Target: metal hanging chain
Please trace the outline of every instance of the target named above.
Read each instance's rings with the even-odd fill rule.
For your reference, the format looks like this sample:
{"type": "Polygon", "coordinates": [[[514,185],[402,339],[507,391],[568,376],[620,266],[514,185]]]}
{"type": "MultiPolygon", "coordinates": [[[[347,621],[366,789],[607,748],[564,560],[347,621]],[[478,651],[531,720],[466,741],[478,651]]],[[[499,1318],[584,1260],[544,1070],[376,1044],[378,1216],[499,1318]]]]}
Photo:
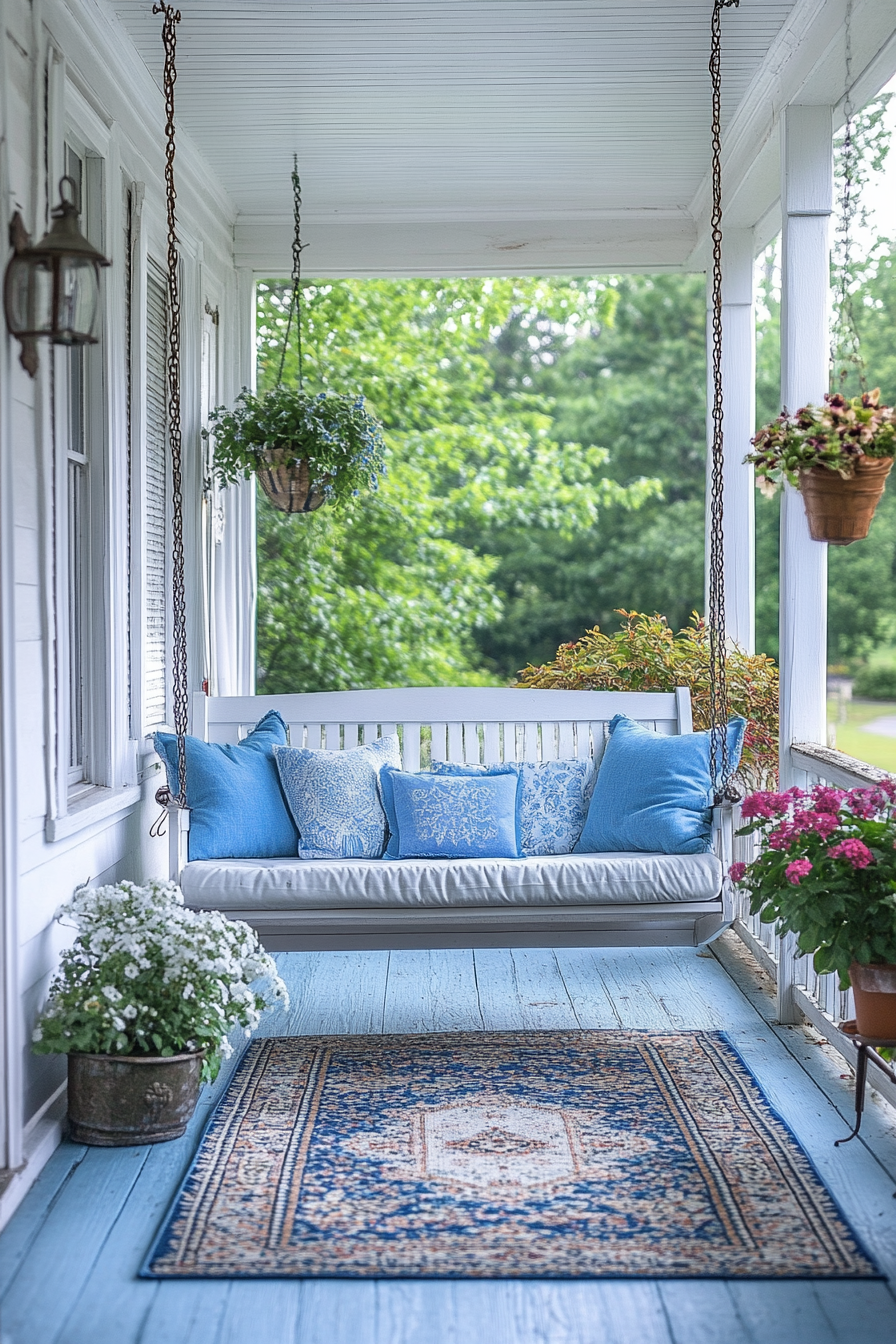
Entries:
{"type": "Polygon", "coordinates": [[[183,515],[182,437],[180,389],[180,321],[179,256],[176,231],[175,130],[176,36],[182,13],[162,0],[153,4],[153,14],[163,14],[162,36],[165,54],[163,81],[166,110],[166,160],[165,173],[167,206],[168,321],[167,381],[168,385],[168,430],[172,475],[172,519],[173,541],[172,591],[173,605],[172,678],[174,721],[178,754],[178,794],[175,800],[183,809],[187,805],[185,736],[188,729],[189,704],[183,515]]]}
{"type": "Polygon", "coordinates": [[[282,381],[285,359],[289,343],[292,320],[295,313],[298,363],[298,386],[301,391],[303,387],[303,361],[301,303],[301,252],[307,244],[302,245],[300,236],[301,222],[301,186],[298,172],[297,155],[294,155],[294,166],[291,176],[294,201],[294,234],[292,248],[292,291],[286,331],[282,348],[277,380],[278,386],[282,381]]]}
{"type": "Polygon", "coordinates": [[[846,0],[845,25],[845,95],[844,109],[846,116],[841,154],[842,185],[839,197],[839,217],[837,228],[840,244],[840,271],[836,306],[838,318],[832,337],[830,360],[832,383],[836,366],[840,363],[838,382],[843,391],[852,365],[858,375],[861,391],[867,392],[867,378],[856,319],[852,293],[849,284],[852,255],[852,230],[859,204],[859,195],[855,188],[855,175],[859,151],[854,138],[854,109],[852,101],[852,44],[851,35],[853,0],[846,0]]]}
{"type": "Polygon", "coordinates": [[[724,8],[738,6],[739,0],[714,0],[711,27],[711,50],[709,66],[712,92],[711,130],[712,164],[712,199],[711,222],[712,254],[712,424],[709,581],[707,624],[709,659],[710,778],[717,802],[726,796],[731,772],[728,749],[727,726],[729,711],[726,669],[726,629],[724,575],[724,463],[722,351],[722,220],[721,113],[721,15],[724,8]]]}

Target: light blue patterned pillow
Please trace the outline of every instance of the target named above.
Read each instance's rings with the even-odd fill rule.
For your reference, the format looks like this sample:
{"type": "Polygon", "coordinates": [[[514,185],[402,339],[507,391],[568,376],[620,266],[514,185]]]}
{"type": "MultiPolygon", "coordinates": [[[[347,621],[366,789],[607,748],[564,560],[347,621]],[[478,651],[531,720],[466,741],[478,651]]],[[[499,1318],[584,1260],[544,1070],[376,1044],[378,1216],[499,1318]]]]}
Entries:
{"type": "Polygon", "coordinates": [[[284,747],[275,748],[275,757],[284,793],[299,832],[298,856],[305,859],[323,859],[349,857],[377,858],[382,855],[386,837],[386,819],[378,789],[379,775],[384,766],[401,766],[398,736],[390,735],[365,746],[341,751],[331,751],[284,747]]]}
{"type": "Polygon", "coordinates": [[[449,762],[433,762],[432,772],[444,774],[484,774],[512,769],[520,775],[519,813],[522,853],[527,856],[571,853],[580,836],[587,816],[595,775],[593,762],[589,759],[539,762],[512,762],[490,767],[473,764],[457,764],[449,762]]]}
{"type": "Polygon", "coordinates": [[[460,777],[427,773],[414,774],[387,768],[382,771],[381,784],[391,835],[387,857],[484,858],[520,858],[517,798],[519,779],[514,770],[460,777]]]}

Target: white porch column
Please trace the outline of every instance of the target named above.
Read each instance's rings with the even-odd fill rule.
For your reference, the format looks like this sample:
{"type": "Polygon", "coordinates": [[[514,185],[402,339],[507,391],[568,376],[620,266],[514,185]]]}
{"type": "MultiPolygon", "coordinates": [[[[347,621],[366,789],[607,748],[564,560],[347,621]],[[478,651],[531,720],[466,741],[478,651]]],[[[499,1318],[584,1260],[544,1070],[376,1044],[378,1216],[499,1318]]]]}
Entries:
{"type": "MultiPolygon", "coordinates": [[[[255,693],[257,568],[256,562],[255,477],[230,486],[220,492],[223,515],[223,529],[217,550],[211,599],[214,607],[214,643],[212,677],[213,693],[219,695],[251,695],[255,693]]],[[[238,272],[237,314],[238,328],[236,344],[229,347],[229,359],[233,362],[224,380],[222,396],[231,400],[241,388],[247,387],[254,391],[256,386],[256,349],[255,282],[251,271],[241,268],[238,272]]]]}
{"type": "MultiPolygon", "coordinates": [[[[743,461],[750,448],[755,418],[755,340],[753,231],[749,229],[725,229],[723,234],[722,313],[722,352],[724,472],[724,580],[727,636],[751,653],[755,642],[755,535],[753,467],[743,461]]],[[[712,355],[712,277],[708,275],[707,359],[708,386],[707,415],[706,593],[708,610],[708,570],[710,551],[710,513],[713,380],[712,355]]]]}
{"type": "MultiPolygon", "coordinates": [[[[821,402],[828,386],[829,228],[833,192],[831,107],[794,105],[785,109],[782,134],[782,286],[781,325],[782,403],[792,412],[808,402],[821,402]]],[[[794,741],[826,742],[826,661],[827,545],[811,540],[801,496],[788,485],[782,498],[780,544],[780,755],[782,788],[797,782],[790,760],[790,744],[794,741]]]]}
{"type": "MultiPolygon", "coordinates": [[[[794,105],[785,109],[782,125],[782,282],[781,327],[782,403],[792,412],[808,402],[821,402],[828,385],[829,225],[833,197],[832,110],[829,106],[794,105]]],[[[795,741],[826,742],[826,685],[827,545],[812,541],[800,493],[787,485],[782,498],[780,532],[780,736],[780,788],[804,783],[804,776],[791,765],[790,744],[795,741]]],[[[777,1007],[779,1022],[790,1023],[800,1018],[793,1004],[794,939],[789,935],[781,941],[778,966],[777,1007]]]]}

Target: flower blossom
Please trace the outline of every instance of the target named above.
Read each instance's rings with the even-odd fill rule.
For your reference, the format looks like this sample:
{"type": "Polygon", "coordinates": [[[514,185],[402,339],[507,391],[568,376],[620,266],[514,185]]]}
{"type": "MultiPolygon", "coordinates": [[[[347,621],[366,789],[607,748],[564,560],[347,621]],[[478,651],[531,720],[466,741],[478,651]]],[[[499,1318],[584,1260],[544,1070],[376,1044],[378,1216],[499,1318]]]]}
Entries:
{"type": "Polygon", "coordinates": [[[811,810],[801,812],[795,813],[792,823],[792,834],[798,834],[813,831],[826,840],[841,825],[838,817],[828,812],[811,810]]]}
{"type": "Polygon", "coordinates": [[[846,802],[850,810],[854,815],[863,819],[872,819],[882,807],[886,806],[887,798],[881,791],[874,789],[857,788],[850,791],[846,798],[846,802]]]}
{"type": "Polygon", "coordinates": [[[774,849],[783,850],[788,848],[794,837],[795,833],[790,823],[784,823],[777,829],[769,834],[767,842],[770,848],[774,849]]]}
{"type": "Polygon", "coordinates": [[[868,847],[860,840],[853,838],[842,841],[827,852],[831,858],[843,858],[855,869],[865,868],[873,862],[873,856],[868,847]]]}
{"type": "Polygon", "coordinates": [[[787,879],[791,884],[796,886],[800,884],[801,879],[809,874],[812,870],[813,865],[808,859],[796,859],[786,866],[785,873],[787,879]]]}
{"type": "Polygon", "coordinates": [[[741,806],[741,815],[745,818],[755,818],[770,819],[785,814],[789,809],[792,800],[789,794],[784,794],[768,792],[757,792],[745,798],[741,806]]]}
{"type": "Polygon", "coordinates": [[[847,796],[847,791],[824,785],[818,785],[812,790],[811,797],[815,808],[819,811],[825,813],[836,813],[847,796]]]}
{"type": "Polygon", "coordinates": [[[745,862],[738,861],[731,864],[729,871],[729,877],[735,882],[739,882],[743,880],[747,870],[747,866],[745,862]]]}

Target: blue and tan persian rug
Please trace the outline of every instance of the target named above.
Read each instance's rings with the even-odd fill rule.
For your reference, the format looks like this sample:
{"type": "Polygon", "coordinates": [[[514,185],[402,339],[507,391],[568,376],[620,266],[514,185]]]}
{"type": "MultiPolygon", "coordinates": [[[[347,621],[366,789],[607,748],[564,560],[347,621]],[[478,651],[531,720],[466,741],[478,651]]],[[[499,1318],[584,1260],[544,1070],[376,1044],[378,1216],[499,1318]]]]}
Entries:
{"type": "Polygon", "coordinates": [[[716,1032],[571,1031],[259,1039],[248,1047],[142,1272],[147,1277],[322,1276],[377,1277],[880,1277],[794,1137],[777,1115],[724,1035],[716,1032]]]}

